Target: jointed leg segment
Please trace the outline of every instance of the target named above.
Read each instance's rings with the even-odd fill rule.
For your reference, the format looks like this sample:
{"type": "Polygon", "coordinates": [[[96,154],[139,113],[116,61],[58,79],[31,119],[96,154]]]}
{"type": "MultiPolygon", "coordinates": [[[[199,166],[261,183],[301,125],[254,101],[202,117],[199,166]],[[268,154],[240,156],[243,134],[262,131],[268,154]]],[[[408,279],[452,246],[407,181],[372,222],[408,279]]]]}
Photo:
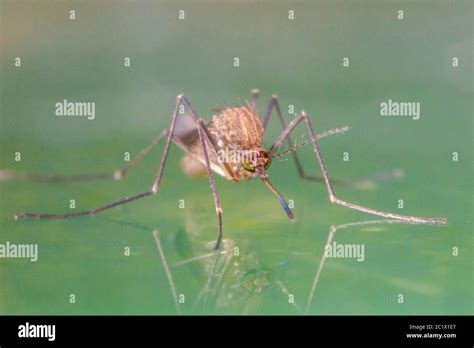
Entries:
{"type": "Polygon", "coordinates": [[[182,96],[178,96],[169,132],[165,131],[153,142],[147,147],[140,152],[135,161],[136,163],[147,153],[153,148],[154,144],[159,142],[163,136],[167,134],[167,140],[158,172],[156,178],[150,191],[145,192],[129,197],[98,207],[89,210],[78,212],[62,214],[36,213],[20,213],[15,215],[15,219],[64,219],[90,215],[95,215],[95,214],[112,208],[121,205],[132,202],[141,198],[157,193],[168,154],[171,140],[178,113],[178,107],[182,96]]]}
{"type": "Polygon", "coordinates": [[[157,174],[150,190],[139,194],[116,201],[99,207],[84,211],[64,214],[34,213],[22,213],[14,215],[16,219],[64,219],[96,214],[105,210],[140,199],[147,196],[157,194],[159,189],[170,147],[174,133],[179,107],[183,102],[190,110],[194,121],[195,121],[204,155],[212,194],[218,219],[218,236],[215,248],[218,248],[222,239],[222,210],[219,197],[216,186],[215,180],[210,165],[207,147],[207,141],[212,142],[204,122],[196,114],[192,109],[191,105],[184,95],[178,95],[170,127],[168,131],[165,130],[161,135],[145,148],[126,166],[116,171],[113,177],[118,179],[125,175],[128,169],[135,164],[144,156],[165,136],[167,137],[165,146],[157,174]]]}
{"type": "MultiPolygon", "coordinates": [[[[273,95],[268,103],[266,111],[263,118],[263,123],[264,131],[266,131],[270,117],[272,113],[273,109],[275,109],[282,128],[284,130],[288,127],[282,113],[278,97],[277,95],[273,95]]],[[[299,177],[304,180],[320,182],[324,182],[324,178],[319,176],[313,176],[305,174],[303,167],[295,150],[290,152],[296,167],[299,177]]],[[[333,180],[334,183],[342,185],[350,185],[355,183],[347,181],[339,180],[333,180]]],[[[291,148],[294,143],[289,133],[286,139],[289,147],[291,148]]]]}
{"type": "MultiPolygon", "coordinates": [[[[0,171],[0,180],[14,178],[28,180],[57,181],[104,179],[111,178],[120,179],[125,176],[128,170],[142,159],[155,146],[166,136],[166,141],[161,160],[160,165],[150,190],[98,207],[85,211],[62,214],[32,213],[23,213],[15,215],[15,219],[63,219],[95,214],[114,207],[134,201],[147,196],[157,194],[159,190],[171,143],[176,139],[174,133],[180,105],[187,107],[196,126],[208,174],[208,178],[216,211],[218,223],[218,235],[215,248],[219,248],[222,238],[222,210],[214,176],[210,164],[208,146],[217,152],[217,146],[214,142],[205,123],[194,111],[186,96],[180,95],[177,98],[171,124],[168,130],[163,131],[161,135],[146,147],[125,166],[117,170],[112,174],[65,176],[40,176],[28,174],[17,174],[7,171],[0,171]]],[[[300,122],[304,121],[317,159],[323,174],[322,178],[306,176],[296,153],[291,151],[300,176],[305,179],[323,181],[326,185],[330,202],[352,209],[389,218],[418,223],[446,223],[446,218],[427,218],[402,215],[388,212],[380,211],[362,206],[340,199],[336,196],[332,187],[332,181],[329,177],[325,163],[320,151],[318,141],[310,120],[304,112],[296,116],[287,126],[283,117],[277,97],[273,96],[269,103],[263,121],[264,130],[266,129],[271,112],[275,107],[281,124],[284,129],[268,152],[270,158],[285,141],[292,145],[290,134],[300,122]]],[[[253,90],[250,106],[255,110],[258,94],[258,90],[253,90]]],[[[226,169],[231,177],[235,177],[228,163],[226,169]]]]}
{"type": "Polygon", "coordinates": [[[335,194],[332,185],[325,163],[320,150],[317,138],[312,125],[311,121],[305,112],[302,112],[291,121],[286,128],[277,139],[275,143],[268,152],[269,157],[278,149],[300,122],[304,121],[311,140],[312,145],[323,175],[323,178],[326,185],[330,202],[352,209],[362,211],[367,213],[390,218],[402,220],[410,222],[425,223],[432,223],[436,224],[441,223],[446,223],[447,219],[443,218],[429,218],[403,215],[387,212],[377,210],[358,205],[338,198],[335,194]]]}
{"type": "Polygon", "coordinates": [[[50,182],[65,182],[82,181],[105,180],[115,179],[116,180],[120,180],[125,177],[129,170],[134,166],[139,163],[141,159],[147,155],[166,135],[166,129],[148,145],[144,148],[124,166],[112,172],[107,173],[91,174],[67,175],[45,175],[28,173],[11,171],[12,170],[0,170],[0,180],[20,180],[27,181],[50,182]]]}
{"type": "Polygon", "coordinates": [[[215,245],[215,249],[219,248],[222,238],[222,209],[219,196],[216,185],[214,175],[211,168],[208,152],[206,140],[208,140],[216,149],[216,147],[204,122],[194,111],[190,103],[184,95],[182,98],[184,104],[188,107],[190,111],[192,116],[196,123],[199,137],[204,156],[211,190],[218,220],[218,235],[217,240],[215,245]]]}

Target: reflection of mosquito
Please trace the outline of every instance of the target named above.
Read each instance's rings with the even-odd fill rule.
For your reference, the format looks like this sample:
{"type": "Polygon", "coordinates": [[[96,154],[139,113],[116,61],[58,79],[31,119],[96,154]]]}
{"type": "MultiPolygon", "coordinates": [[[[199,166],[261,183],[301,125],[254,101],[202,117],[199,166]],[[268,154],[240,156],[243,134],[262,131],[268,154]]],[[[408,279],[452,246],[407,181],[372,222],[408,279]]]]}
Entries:
{"type": "MultiPolygon", "coordinates": [[[[239,310],[243,313],[250,311],[255,311],[259,304],[260,296],[253,296],[262,292],[264,288],[269,287],[277,288],[280,293],[289,296],[290,292],[277,275],[277,268],[285,266],[295,253],[289,248],[287,257],[281,262],[271,267],[265,267],[261,262],[255,252],[250,251],[237,257],[232,254],[234,245],[231,240],[225,239],[222,250],[201,254],[176,263],[171,267],[178,267],[197,262],[207,266],[207,278],[194,303],[194,310],[198,305],[200,310],[225,309],[239,310]],[[251,279],[249,283],[246,278],[251,279]]],[[[319,264],[317,264],[315,273],[306,302],[306,306],[301,306],[296,299],[290,303],[297,313],[309,313],[327,258],[326,248],[331,245],[337,231],[360,227],[391,224],[421,224],[417,222],[410,222],[392,219],[385,220],[374,220],[355,222],[331,226],[329,230],[328,235],[319,264]]],[[[175,283],[160,240],[159,232],[155,230],[153,234],[160,256],[162,265],[166,273],[169,286],[173,296],[176,310],[178,314],[181,312],[175,283]]]]}
{"type": "MultiPolygon", "coordinates": [[[[205,271],[202,287],[195,298],[192,306],[186,305],[189,311],[207,312],[215,310],[236,313],[247,314],[255,311],[261,304],[264,298],[263,294],[269,295],[273,293],[282,294],[286,297],[291,295],[285,285],[277,276],[277,269],[287,262],[287,258],[282,262],[269,266],[264,264],[255,251],[253,251],[248,246],[241,248],[247,250],[238,256],[234,254],[235,243],[229,239],[225,239],[221,249],[199,254],[195,256],[173,264],[170,266],[167,261],[158,230],[154,230],[153,235],[160,255],[161,263],[165,272],[172,295],[177,313],[180,314],[181,308],[177,290],[171,270],[188,265],[196,266],[205,271]]],[[[296,312],[302,313],[302,308],[294,301],[289,301],[296,312]]]]}
{"type": "Polygon", "coordinates": [[[384,220],[373,220],[349,223],[337,225],[332,225],[329,230],[328,237],[323,249],[323,253],[315,274],[310,291],[306,304],[306,312],[310,311],[311,304],[314,297],[317,286],[327,258],[326,247],[331,244],[337,231],[355,227],[373,225],[392,224],[396,223],[411,224],[419,224],[419,222],[409,222],[401,220],[389,219],[384,220]]]}
{"type": "MultiPolygon", "coordinates": [[[[260,295],[272,296],[270,289],[276,290],[274,301],[281,295],[288,297],[292,295],[279,276],[284,274],[284,270],[290,263],[296,253],[292,249],[290,240],[288,255],[280,262],[272,266],[265,266],[260,259],[256,252],[247,247],[243,248],[247,251],[236,257],[233,252],[234,246],[233,241],[228,239],[224,240],[222,249],[207,253],[203,253],[169,265],[161,243],[159,231],[155,230],[153,234],[156,244],[174,301],[175,307],[178,315],[181,311],[181,306],[178,300],[178,294],[171,270],[189,264],[200,264],[205,271],[204,283],[194,301],[193,309],[201,311],[218,310],[230,310],[236,313],[247,313],[256,311],[262,299],[260,295]]],[[[355,222],[330,226],[327,239],[324,245],[322,255],[313,278],[305,306],[302,306],[299,300],[289,301],[296,313],[309,313],[328,255],[325,250],[333,241],[337,231],[360,227],[393,224],[420,224],[416,222],[410,222],[392,219],[355,222]]]]}
{"type": "MultiPolygon", "coordinates": [[[[126,166],[110,174],[65,176],[43,176],[0,171],[0,179],[8,179],[12,178],[51,181],[102,179],[110,178],[121,179],[129,168],[135,164],[157,144],[161,139],[166,137],[166,142],[158,171],[150,190],[109,204],[85,211],[62,214],[34,213],[22,213],[14,215],[16,219],[46,218],[53,219],[62,219],[94,214],[151,195],[157,194],[163,174],[171,143],[172,142],[185,151],[186,155],[182,162],[184,171],[189,175],[196,176],[207,174],[218,219],[218,235],[215,248],[219,248],[222,238],[222,211],[213,171],[227,179],[235,182],[258,178],[277,196],[289,219],[294,222],[294,215],[282,196],[269,181],[267,172],[272,158],[279,155],[277,151],[286,140],[292,146],[290,134],[302,121],[305,125],[318,162],[324,177],[310,177],[305,174],[295,151],[290,150],[301,178],[324,182],[327,188],[329,199],[332,203],[379,216],[411,222],[426,223],[446,223],[446,218],[429,218],[401,215],[369,208],[340,199],[335,195],[327,169],[320,150],[316,134],[310,119],[304,111],[299,114],[287,125],[283,117],[277,96],[272,96],[262,120],[255,109],[259,91],[253,90],[250,104],[240,107],[222,109],[207,125],[194,111],[185,95],[178,95],[170,127],[142,151],[126,166]],[[283,131],[267,151],[263,146],[263,140],[272,109],[276,109],[283,131]],[[229,148],[253,153],[252,160],[239,162],[222,162],[217,159],[218,151],[229,148]],[[178,118],[182,119],[178,124],[178,118]]],[[[319,138],[331,134],[344,132],[342,128],[320,134],[319,138]]]]}

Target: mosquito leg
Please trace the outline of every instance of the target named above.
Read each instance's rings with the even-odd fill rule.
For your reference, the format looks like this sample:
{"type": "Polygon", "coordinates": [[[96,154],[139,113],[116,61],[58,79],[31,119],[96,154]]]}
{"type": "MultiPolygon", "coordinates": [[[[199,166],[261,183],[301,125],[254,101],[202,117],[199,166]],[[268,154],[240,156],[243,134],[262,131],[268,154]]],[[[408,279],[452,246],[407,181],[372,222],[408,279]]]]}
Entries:
{"type": "MultiPolygon", "coordinates": [[[[290,292],[289,291],[285,286],[284,284],[280,279],[276,278],[276,283],[281,291],[287,296],[290,296],[290,292]]],[[[295,307],[298,312],[302,312],[301,307],[295,302],[291,302],[291,304],[295,307]]]]}
{"type": "Polygon", "coordinates": [[[193,306],[195,309],[198,305],[202,304],[206,304],[208,299],[212,298],[210,294],[211,290],[211,286],[213,282],[213,278],[217,276],[222,277],[222,272],[216,272],[217,267],[221,256],[219,251],[213,253],[214,259],[207,278],[206,282],[200,292],[193,306]],[[221,275],[216,275],[216,274],[220,274],[221,275]]]}
{"type": "Polygon", "coordinates": [[[402,220],[410,222],[442,224],[447,222],[447,218],[430,218],[402,215],[378,210],[362,206],[340,199],[335,195],[329,175],[319,147],[318,141],[310,120],[306,113],[302,112],[292,120],[278,138],[275,143],[268,152],[270,157],[281,145],[300,122],[305,122],[315,154],[319,163],[327,189],[329,199],[333,204],[337,204],[352,209],[383,217],[402,220]]]}
{"type": "Polygon", "coordinates": [[[335,233],[337,229],[333,224],[330,229],[326,243],[324,247],[322,256],[318,267],[314,278],[312,284],[311,288],[306,305],[306,312],[308,312],[310,308],[312,300],[314,296],[315,291],[319,282],[320,276],[324,267],[327,256],[326,255],[326,247],[331,244],[335,233]]]}
{"type": "Polygon", "coordinates": [[[111,173],[88,174],[70,175],[48,175],[36,174],[25,172],[19,172],[11,170],[3,169],[0,172],[0,180],[34,181],[39,182],[55,182],[78,181],[105,180],[115,179],[115,172],[111,173]]]}
{"type": "MultiPolygon", "coordinates": [[[[377,175],[367,178],[363,178],[356,180],[344,180],[332,179],[332,183],[342,186],[352,186],[361,189],[374,187],[376,182],[382,181],[386,181],[398,178],[404,175],[400,169],[396,169],[391,171],[375,174],[377,175]]],[[[275,109],[283,130],[287,127],[287,125],[281,110],[279,99],[277,95],[272,95],[272,96],[267,106],[263,121],[265,131],[273,109],[275,109]]],[[[297,154],[296,151],[290,151],[295,164],[300,179],[305,180],[323,183],[325,182],[324,177],[308,175],[306,174],[297,154]]],[[[293,140],[289,134],[286,141],[291,149],[294,145],[293,140]]],[[[326,135],[324,132],[320,135],[326,135]]],[[[318,139],[320,138],[318,134],[318,139]]]]}
{"type": "Polygon", "coordinates": [[[120,180],[127,174],[128,170],[140,162],[140,160],[152,150],[166,135],[167,131],[165,129],[163,132],[144,148],[124,166],[110,173],[89,174],[69,175],[44,175],[13,171],[9,170],[0,170],[0,180],[19,180],[26,181],[49,182],[59,182],[82,181],[103,180],[107,180],[111,179],[120,180]]]}
{"type": "Polygon", "coordinates": [[[253,89],[251,92],[251,99],[250,106],[253,111],[256,112],[256,105],[258,98],[259,94],[259,90],[257,89],[253,89]]]}
{"type": "Polygon", "coordinates": [[[150,190],[149,191],[125,198],[103,206],[88,210],[79,212],[62,214],[38,213],[18,213],[14,216],[16,220],[23,219],[63,219],[72,218],[90,215],[94,215],[102,211],[107,210],[120,205],[128,203],[147,196],[153,194],[150,190]]]}
{"type": "Polygon", "coordinates": [[[386,220],[374,220],[355,222],[338,225],[332,225],[329,231],[327,240],[324,247],[320,262],[316,271],[308,297],[306,305],[306,312],[308,312],[311,306],[311,303],[314,297],[315,291],[319,283],[320,277],[324,267],[327,256],[326,252],[327,246],[331,244],[337,231],[356,226],[374,225],[389,224],[395,224],[400,223],[405,224],[409,224],[411,223],[402,220],[388,219],[386,220]]]}
{"type": "Polygon", "coordinates": [[[156,138],[148,145],[144,148],[124,166],[116,170],[113,175],[114,179],[119,180],[126,176],[128,172],[128,170],[140,162],[142,158],[146,156],[162,139],[168,135],[168,130],[164,129],[161,134],[156,138]]]}
{"type": "Polygon", "coordinates": [[[161,244],[159,231],[154,229],[153,234],[154,238],[158,249],[160,254],[161,261],[167,277],[173,297],[176,310],[179,315],[180,313],[180,309],[179,304],[178,297],[175,284],[170,270],[161,244]]]}
{"type": "Polygon", "coordinates": [[[222,210],[220,200],[216,186],[215,180],[210,164],[205,138],[205,132],[203,129],[203,125],[204,123],[202,119],[198,119],[198,129],[201,145],[205,159],[208,175],[208,177],[215,207],[218,220],[218,235],[216,243],[214,248],[217,249],[219,248],[222,238],[222,210]]]}
{"type": "Polygon", "coordinates": [[[64,219],[77,217],[94,215],[105,210],[111,209],[111,208],[128,203],[147,196],[157,194],[159,186],[168,155],[169,149],[175,126],[177,115],[178,117],[178,108],[181,101],[182,95],[178,95],[169,131],[162,134],[167,134],[167,139],[160,165],[155,181],[153,183],[151,190],[98,207],[92,209],[79,212],[62,214],[36,213],[20,213],[15,215],[15,219],[64,219]]]}
{"type": "MultiPolygon", "coordinates": [[[[188,99],[184,96],[182,96],[182,101],[189,110],[192,118],[195,120],[196,124],[199,124],[203,131],[204,131],[206,139],[212,146],[216,154],[218,153],[219,149],[218,145],[217,145],[209,131],[206,124],[205,123],[196,113],[193,109],[191,104],[188,99]]],[[[235,174],[232,169],[229,163],[223,163],[224,167],[230,176],[235,182],[235,174]]]]}
{"type": "MultiPolygon", "coordinates": [[[[264,115],[263,122],[264,131],[266,131],[267,125],[273,110],[275,109],[281,125],[282,129],[288,128],[282,113],[278,96],[277,95],[273,95],[268,103],[266,111],[264,115]]],[[[305,174],[303,167],[296,152],[292,150],[291,155],[297,169],[298,174],[301,179],[320,182],[324,182],[324,178],[316,176],[310,176],[305,174]]],[[[290,149],[294,145],[293,141],[289,133],[287,137],[287,142],[290,149]]],[[[344,183],[343,181],[335,180],[335,182],[340,183],[344,183]]]]}
{"type": "MultiPolygon", "coordinates": [[[[183,95],[179,95],[176,106],[175,115],[177,114],[179,105],[184,104],[189,110],[196,124],[208,174],[208,177],[218,220],[218,237],[214,249],[218,249],[221,243],[222,237],[222,210],[220,200],[217,189],[214,176],[211,168],[206,140],[213,146],[214,150],[217,154],[218,149],[216,144],[206,126],[205,122],[195,113],[189,100],[183,95]]],[[[152,189],[154,192],[155,184],[158,188],[162,173],[161,167],[152,189]]],[[[174,125],[173,121],[167,141],[167,147],[172,139],[174,125]]],[[[226,163],[230,174],[234,177],[234,174],[229,165],[226,163]]],[[[162,161],[164,161],[163,156],[162,161]]]]}

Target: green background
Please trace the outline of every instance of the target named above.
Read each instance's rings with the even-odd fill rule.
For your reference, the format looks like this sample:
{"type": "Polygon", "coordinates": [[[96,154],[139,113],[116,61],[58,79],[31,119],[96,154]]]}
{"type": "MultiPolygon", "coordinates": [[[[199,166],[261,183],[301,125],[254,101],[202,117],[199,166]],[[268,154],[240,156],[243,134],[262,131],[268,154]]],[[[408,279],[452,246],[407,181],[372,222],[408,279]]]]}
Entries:
{"type": "MultiPolygon", "coordinates": [[[[339,197],[370,207],[411,215],[448,217],[448,226],[429,226],[397,224],[360,226],[337,232],[335,242],[365,245],[365,260],[328,259],[308,313],[317,314],[473,314],[472,231],[473,10],[471,1],[400,2],[350,1],[284,2],[67,2],[1,1],[1,91],[0,168],[46,174],[72,174],[111,171],[123,164],[123,152],[135,154],[169,124],[176,94],[184,92],[202,118],[209,120],[215,107],[242,104],[253,87],[262,90],[258,108],[262,115],[270,94],[279,94],[284,112],[290,103],[308,112],[317,132],[349,124],[351,132],[320,142],[332,178],[354,179],[401,167],[407,173],[403,179],[385,182],[372,191],[336,186],[339,197]],[[96,102],[96,120],[55,117],[54,104],[63,100],[96,102]],[[380,117],[379,104],[388,100],[421,102],[421,119],[380,117]],[[131,57],[131,68],[123,67],[123,57],[131,57]],[[178,20],[178,10],[185,9],[186,20],[178,20]],[[350,58],[350,67],[342,67],[342,57],[350,58]],[[21,57],[22,67],[14,67],[14,57],[21,57]],[[17,150],[22,153],[22,162],[13,161],[17,150]],[[240,68],[233,67],[233,57],[240,57],[240,68]],[[76,20],[68,19],[70,9],[76,10],[76,20]],[[288,10],[295,10],[295,20],[288,20],[288,10]],[[452,67],[452,57],[459,57],[459,67],[452,67]],[[399,9],[404,10],[404,20],[396,19],[399,9]],[[452,152],[459,152],[459,161],[453,163],[452,152]],[[350,154],[350,162],[342,161],[344,151],[350,154]],[[404,210],[398,209],[397,200],[404,199],[404,210]],[[397,303],[399,293],[404,295],[404,304],[397,303]],[[453,256],[453,247],[459,248],[459,256],[453,256]]],[[[299,180],[290,156],[275,160],[269,172],[273,183],[295,206],[296,224],[290,224],[274,196],[258,180],[236,184],[217,177],[224,213],[224,237],[241,252],[226,263],[211,257],[183,264],[178,263],[211,252],[209,245],[216,233],[215,213],[207,180],[187,178],[178,167],[182,151],[173,147],[158,196],[150,197],[93,217],[71,220],[13,221],[14,212],[67,212],[69,199],[77,199],[77,210],[86,209],[149,189],[161,156],[162,144],[121,181],[65,183],[0,182],[0,243],[38,243],[40,260],[0,259],[0,313],[6,314],[176,314],[171,290],[151,231],[157,229],[178,293],[186,295],[180,313],[299,314],[304,309],[330,226],[377,218],[330,204],[324,185],[299,180]],[[282,286],[294,296],[296,305],[290,304],[282,286]],[[179,199],[185,199],[186,209],[178,209],[179,199]],[[76,294],[76,303],[69,303],[69,294],[76,294]],[[123,256],[128,245],[132,255],[123,256]]],[[[298,150],[308,173],[320,173],[309,146],[298,150]]],[[[268,148],[281,131],[273,118],[265,143],[268,148]]],[[[308,138],[301,127],[294,139],[308,138]]]]}

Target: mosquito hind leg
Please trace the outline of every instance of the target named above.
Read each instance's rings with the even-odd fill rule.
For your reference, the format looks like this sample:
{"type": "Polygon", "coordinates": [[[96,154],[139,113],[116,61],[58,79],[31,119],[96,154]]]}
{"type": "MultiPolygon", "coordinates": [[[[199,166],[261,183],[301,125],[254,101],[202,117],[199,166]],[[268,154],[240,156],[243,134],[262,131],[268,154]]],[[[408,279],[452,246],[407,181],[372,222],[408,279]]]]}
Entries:
{"type": "MultiPolygon", "coordinates": [[[[183,94],[178,97],[177,109],[182,104],[187,107],[196,125],[200,143],[204,158],[208,176],[211,191],[217,216],[218,232],[216,243],[214,249],[218,249],[221,243],[223,234],[222,231],[222,209],[219,196],[216,185],[214,175],[211,168],[208,151],[208,143],[211,144],[213,150],[217,152],[217,147],[204,121],[194,111],[190,102],[183,94]]],[[[229,174],[234,178],[234,174],[228,163],[225,163],[225,167],[229,174]]],[[[160,173],[154,183],[159,185],[160,173]]],[[[171,142],[171,129],[169,139],[171,142]]]]}

